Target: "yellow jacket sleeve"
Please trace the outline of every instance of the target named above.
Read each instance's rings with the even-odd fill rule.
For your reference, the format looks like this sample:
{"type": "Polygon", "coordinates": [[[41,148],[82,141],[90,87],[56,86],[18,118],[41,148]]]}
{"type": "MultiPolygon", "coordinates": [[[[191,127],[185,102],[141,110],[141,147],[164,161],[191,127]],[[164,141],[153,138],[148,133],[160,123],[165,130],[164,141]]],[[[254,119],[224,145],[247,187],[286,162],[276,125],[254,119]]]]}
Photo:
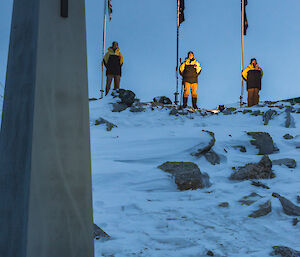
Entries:
{"type": "Polygon", "coordinates": [[[120,51],[120,65],[122,65],[124,60],[123,57],[123,56],[120,51]]]}
{"type": "Polygon", "coordinates": [[[250,69],[249,67],[246,67],[242,73],[243,78],[246,80],[247,80],[248,72],[250,69]]]}
{"type": "Polygon", "coordinates": [[[259,67],[259,68],[261,72],[261,77],[263,77],[263,72],[262,68],[259,67]]]}
{"type": "Polygon", "coordinates": [[[185,68],[186,62],[185,64],[185,60],[180,66],[180,70],[179,68],[180,74],[182,74],[185,68]]]}
{"type": "Polygon", "coordinates": [[[201,70],[201,67],[199,62],[197,60],[196,65],[196,70],[197,74],[199,74],[201,70]]]}
{"type": "Polygon", "coordinates": [[[108,51],[104,56],[103,60],[105,65],[108,63],[109,55],[110,57],[110,52],[108,51]]]}

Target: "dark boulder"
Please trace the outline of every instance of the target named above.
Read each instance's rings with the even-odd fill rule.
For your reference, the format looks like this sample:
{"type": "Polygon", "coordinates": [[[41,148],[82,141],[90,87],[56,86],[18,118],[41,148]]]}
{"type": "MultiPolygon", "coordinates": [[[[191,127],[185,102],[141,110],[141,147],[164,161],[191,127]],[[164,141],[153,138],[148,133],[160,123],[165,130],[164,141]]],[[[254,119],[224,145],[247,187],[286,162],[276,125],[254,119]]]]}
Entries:
{"type": "Polygon", "coordinates": [[[272,171],[272,163],[268,156],[264,156],[259,163],[249,163],[242,167],[239,167],[237,172],[234,172],[230,177],[231,180],[239,180],[239,181],[243,180],[258,179],[268,179],[273,178],[276,176],[275,175],[272,171]]]}
{"type": "Polygon", "coordinates": [[[272,196],[279,199],[280,202],[283,208],[284,213],[291,216],[300,216],[300,207],[299,207],[294,204],[289,200],[276,193],[273,193],[272,196]]]}
{"type": "Polygon", "coordinates": [[[300,257],[300,252],[288,247],[282,246],[273,246],[273,252],[269,255],[273,256],[290,257],[300,257]]]}
{"type": "Polygon", "coordinates": [[[153,102],[158,103],[165,104],[163,105],[168,105],[172,104],[172,102],[168,97],[164,96],[159,96],[154,98],[153,97],[153,102]]]}
{"type": "Polygon", "coordinates": [[[258,154],[261,155],[271,154],[275,152],[277,150],[275,146],[272,138],[269,133],[265,132],[248,132],[246,133],[254,139],[255,140],[251,140],[250,143],[258,148],[259,152],[258,154]]]}
{"type": "Polygon", "coordinates": [[[250,213],[249,217],[256,218],[260,217],[265,216],[271,212],[272,210],[271,202],[270,200],[265,203],[259,206],[259,209],[255,211],[251,214],[250,213]]]}
{"type": "Polygon", "coordinates": [[[211,186],[211,184],[209,180],[209,177],[207,173],[201,173],[200,169],[199,168],[195,163],[189,162],[165,162],[165,163],[157,167],[160,169],[171,174],[175,179],[175,183],[177,184],[178,189],[182,191],[185,190],[195,189],[199,189],[211,186]]]}

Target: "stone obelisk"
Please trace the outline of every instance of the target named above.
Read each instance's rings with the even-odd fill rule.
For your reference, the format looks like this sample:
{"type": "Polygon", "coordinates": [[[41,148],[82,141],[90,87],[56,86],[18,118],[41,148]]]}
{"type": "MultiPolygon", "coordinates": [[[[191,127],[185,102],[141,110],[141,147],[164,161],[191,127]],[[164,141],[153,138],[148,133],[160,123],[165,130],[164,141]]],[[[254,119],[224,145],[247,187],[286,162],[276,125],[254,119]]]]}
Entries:
{"type": "Polygon", "coordinates": [[[93,236],[91,171],[87,72],[85,6],[85,0],[14,0],[12,24],[0,138],[0,257],[94,257],[93,236]]]}

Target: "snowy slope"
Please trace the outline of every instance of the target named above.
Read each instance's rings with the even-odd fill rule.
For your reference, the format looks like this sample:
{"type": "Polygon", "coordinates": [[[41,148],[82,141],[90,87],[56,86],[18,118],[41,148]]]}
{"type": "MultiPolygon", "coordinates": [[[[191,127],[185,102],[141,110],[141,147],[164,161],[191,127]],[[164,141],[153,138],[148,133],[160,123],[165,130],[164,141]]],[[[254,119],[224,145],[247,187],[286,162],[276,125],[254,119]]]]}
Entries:
{"type": "MultiPolygon", "coordinates": [[[[277,192],[295,202],[296,196],[300,194],[300,168],[290,169],[284,166],[272,166],[277,178],[260,181],[270,187],[270,190],[252,186],[250,181],[236,182],[228,180],[234,166],[242,166],[249,162],[256,162],[261,159],[256,148],[250,144],[250,137],[245,134],[246,131],[264,131],[269,132],[280,151],[269,156],[272,160],[286,157],[293,158],[300,164],[300,149],[296,149],[296,144],[300,142],[299,134],[300,114],[292,114],[296,122],[296,128],[284,128],[284,109],[275,108],[282,114],[274,118],[267,126],[263,126],[262,117],[239,113],[231,115],[211,115],[203,117],[198,114],[190,114],[186,116],[169,116],[169,110],[148,108],[144,113],[132,113],[127,110],[120,113],[111,113],[111,98],[90,102],[94,216],[95,222],[113,238],[108,241],[96,241],[95,248],[96,256],[172,256],[205,256],[208,250],[212,250],[215,256],[225,256],[236,257],[247,256],[256,257],[269,256],[273,245],[285,245],[300,251],[299,239],[300,235],[299,225],[293,226],[291,217],[284,214],[279,201],[271,196],[272,192],[277,192]],[[197,163],[201,171],[209,174],[212,186],[206,189],[180,192],[169,175],[156,167],[166,161],[189,161],[197,163]],[[220,165],[213,166],[203,158],[197,159],[189,154],[207,139],[207,134],[202,132],[203,129],[213,131],[216,137],[215,151],[224,156],[220,165]],[[272,200],[273,211],[266,216],[254,219],[247,216],[266,200],[272,200]],[[250,206],[242,205],[237,201],[254,192],[263,197],[250,206]],[[106,131],[105,125],[94,126],[94,122],[99,116],[117,125],[111,132],[106,131]],[[246,154],[232,148],[236,145],[244,145],[247,149],[246,154]],[[282,137],[286,132],[299,137],[292,140],[286,140],[282,137]],[[229,208],[222,208],[217,205],[223,202],[229,202],[229,208]]],[[[253,110],[267,110],[267,107],[254,107],[253,110]]]]}

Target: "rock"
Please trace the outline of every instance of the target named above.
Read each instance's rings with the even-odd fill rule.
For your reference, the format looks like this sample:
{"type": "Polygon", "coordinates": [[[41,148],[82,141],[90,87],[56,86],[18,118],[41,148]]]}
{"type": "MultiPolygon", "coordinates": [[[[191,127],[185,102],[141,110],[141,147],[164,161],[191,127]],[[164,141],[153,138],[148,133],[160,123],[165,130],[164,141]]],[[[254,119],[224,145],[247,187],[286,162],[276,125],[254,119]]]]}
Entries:
{"type": "Polygon", "coordinates": [[[280,255],[282,257],[300,257],[300,252],[292,249],[292,248],[287,247],[283,246],[273,246],[272,249],[273,247],[273,252],[270,254],[273,256],[278,256],[280,255]]]}
{"type": "Polygon", "coordinates": [[[234,111],[236,111],[236,108],[227,108],[221,112],[225,115],[229,115],[233,114],[234,111]]]}
{"type": "Polygon", "coordinates": [[[99,227],[95,224],[94,225],[94,239],[99,240],[99,239],[103,239],[107,240],[110,239],[110,236],[99,227]]]}
{"type": "Polygon", "coordinates": [[[293,226],[296,226],[299,222],[300,221],[296,218],[294,218],[293,221],[293,226]]]}
{"type": "Polygon", "coordinates": [[[276,193],[273,193],[272,196],[279,199],[283,208],[284,213],[291,216],[300,216],[300,207],[297,206],[292,203],[292,202],[276,193]]]}
{"type": "Polygon", "coordinates": [[[203,188],[211,186],[211,184],[209,180],[209,177],[207,173],[201,173],[200,169],[199,168],[195,163],[189,162],[165,162],[165,163],[157,167],[160,169],[171,174],[175,178],[175,182],[177,185],[178,189],[182,191],[191,189],[195,190],[196,189],[203,188]]]}
{"type": "Polygon", "coordinates": [[[248,152],[247,151],[245,146],[237,145],[239,146],[233,146],[234,149],[239,149],[240,151],[241,152],[246,153],[244,152],[248,152]]]}
{"type": "Polygon", "coordinates": [[[279,166],[283,165],[287,166],[289,168],[296,168],[297,164],[295,160],[290,158],[282,158],[284,159],[273,160],[272,163],[274,165],[281,165],[279,166]]]}
{"type": "Polygon", "coordinates": [[[297,203],[300,204],[300,196],[297,196],[297,203]]]}
{"type": "Polygon", "coordinates": [[[112,112],[121,112],[127,109],[128,107],[126,104],[122,103],[113,103],[113,108],[112,112]]]}
{"type": "Polygon", "coordinates": [[[102,118],[100,118],[96,120],[95,123],[96,127],[98,125],[104,124],[106,125],[106,129],[107,131],[111,131],[113,127],[114,128],[118,126],[102,118]]]}
{"type": "Polygon", "coordinates": [[[220,164],[220,156],[215,152],[211,149],[211,150],[204,154],[205,157],[207,161],[211,163],[213,165],[220,164]]]}
{"type": "Polygon", "coordinates": [[[263,114],[263,119],[264,125],[268,125],[269,121],[278,113],[274,110],[270,109],[268,111],[263,114]]]}
{"type": "Polygon", "coordinates": [[[179,114],[179,110],[178,112],[177,108],[172,108],[170,112],[169,111],[169,115],[175,115],[175,116],[179,114]]]}
{"type": "Polygon", "coordinates": [[[272,163],[268,156],[264,156],[259,163],[249,163],[242,167],[239,167],[237,172],[234,172],[230,177],[231,180],[237,180],[242,181],[240,180],[259,179],[268,179],[273,178],[276,176],[275,175],[272,171],[272,163]]]}
{"type": "Polygon", "coordinates": [[[214,145],[216,140],[215,139],[214,133],[209,131],[203,130],[201,131],[208,133],[211,137],[211,139],[209,143],[205,147],[198,149],[196,153],[193,153],[190,155],[194,156],[199,157],[210,151],[211,149],[214,145]]]}
{"type": "Polygon", "coordinates": [[[261,187],[265,189],[271,189],[269,187],[262,183],[257,181],[252,181],[251,185],[258,187],[261,187]]]}
{"type": "Polygon", "coordinates": [[[139,107],[133,106],[130,108],[130,112],[136,113],[139,112],[144,112],[146,109],[142,107],[139,107]]]}
{"type": "Polygon", "coordinates": [[[260,115],[261,114],[260,110],[256,110],[258,111],[253,111],[251,114],[251,115],[256,116],[260,115]]]}
{"type": "Polygon", "coordinates": [[[285,134],[283,137],[284,139],[289,140],[295,138],[293,136],[289,134],[285,134]]]}
{"type": "Polygon", "coordinates": [[[223,202],[221,203],[217,206],[224,208],[225,208],[229,207],[229,203],[227,202],[223,202]]]}
{"type": "Polygon", "coordinates": [[[95,101],[99,99],[96,98],[89,98],[89,101],[95,101]]]}
{"type": "Polygon", "coordinates": [[[260,217],[265,216],[271,212],[272,211],[271,202],[270,200],[265,203],[259,206],[259,209],[255,211],[251,214],[250,213],[249,217],[256,218],[260,217]]]}
{"type": "Polygon", "coordinates": [[[213,252],[209,250],[206,254],[208,256],[214,256],[214,253],[213,252]]]}
{"type": "Polygon", "coordinates": [[[300,113],[300,109],[299,107],[296,111],[296,113],[300,113]]]}
{"type": "Polygon", "coordinates": [[[275,148],[273,140],[269,133],[265,132],[248,132],[247,134],[253,138],[255,140],[251,140],[250,143],[255,146],[259,149],[259,153],[257,154],[261,155],[272,154],[275,150],[276,152],[276,146],[275,148]]]}
{"type": "Polygon", "coordinates": [[[252,193],[250,195],[246,196],[244,196],[241,200],[237,201],[243,205],[245,205],[249,206],[256,202],[257,201],[263,197],[258,194],[254,192],[252,193]]]}
{"type": "Polygon", "coordinates": [[[285,127],[288,128],[295,128],[295,123],[294,119],[291,114],[291,107],[287,107],[285,111],[286,112],[285,123],[285,127]]]}
{"type": "Polygon", "coordinates": [[[244,109],[242,113],[244,114],[248,113],[252,113],[252,110],[250,109],[244,109]]]}
{"type": "Polygon", "coordinates": [[[160,103],[165,105],[169,105],[173,103],[172,102],[168,97],[164,96],[160,96],[153,98],[153,102],[160,103]]]}

